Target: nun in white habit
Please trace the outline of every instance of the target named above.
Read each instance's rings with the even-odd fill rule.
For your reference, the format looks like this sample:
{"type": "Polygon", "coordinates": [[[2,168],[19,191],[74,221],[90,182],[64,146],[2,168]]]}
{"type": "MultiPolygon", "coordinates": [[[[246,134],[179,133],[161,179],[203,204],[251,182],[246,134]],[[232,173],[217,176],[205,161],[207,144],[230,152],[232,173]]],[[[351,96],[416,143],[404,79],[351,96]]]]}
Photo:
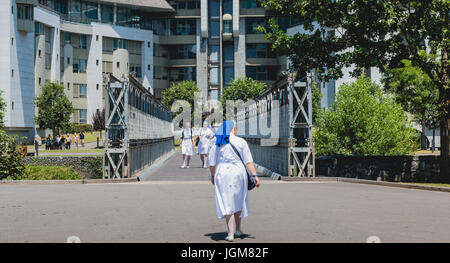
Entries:
{"type": "Polygon", "coordinates": [[[194,146],[193,148],[194,142],[194,138],[192,130],[191,125],[188,121],[184,126],[180,140],[181,149],[183,160],[183,164],[180,168],[189,168],[191,156],[194,154],[194,146]]]}
{"type": "Polygon", "coordinates": [[[209,126],[207,121],[203,121],[203,127],[199,130],[198,134],[199,138],[199,144],[198,142],[197,152],[200,156],[202,163],[203,168],[207,168],[207,156],[210,149],[210,143],[213,137],[215,136],[213,132],[209,126]]]}
{"type": "Polygon", "coordinates": [[[247,217],[249,213],[248,208],[248,180],[246,168],[251,175],[255,175],[255,183],[258,188],[261,182],[257,176],[252,157],[247,142],[243,139],[236,136],[237,130],[233,121],[224,121],[216,132],[216,143],[212,146],[208,160],[209,162],[211,174],[211,181],[215,188],[216,209],[219,219],[225,218],[228,231],[227,241],[233,241],[234,237],[239,237],[243,235],[241,227],[241,218],[247,217]],[[230,144],[234,146],[239,153],[240,157],[237,154],[230,144]]]}

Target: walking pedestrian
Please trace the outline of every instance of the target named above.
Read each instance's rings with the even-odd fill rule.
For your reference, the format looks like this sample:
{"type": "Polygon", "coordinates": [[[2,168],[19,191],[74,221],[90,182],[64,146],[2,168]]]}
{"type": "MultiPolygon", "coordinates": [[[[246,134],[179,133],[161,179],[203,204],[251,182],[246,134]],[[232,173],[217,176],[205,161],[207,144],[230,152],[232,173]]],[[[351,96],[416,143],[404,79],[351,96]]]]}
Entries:
{"type": "Polygon", "coordinates": [[[82,132],[81,130],[80,137],[81,146],[84,147],[84,143],[85,137],[83,130],[82,132]]]}
{"type": "Polygon", "coordinates": [[[187,122],[184,126],[180,140],[181,149],[182,153],[183,161],[181,168],[190,168],[190,161],[192,154],[193,156],[194,150],[193,146],[194,144],[194,139],[192,129],[190,122],[187,122]]]}
{"type": "Polygon", "coordinates": [[[51,138],[50,134],[49,134],[46,139],[45,144],[45,149],[47,150],[51,150],[52,141],[51,138]]]}
{"type": "Polygon", "coordinates": [[[73,138],[76,149],[78,149],[78,141],[79,139],[77,133],[75,133],[73,138]]]}
{"type": "Polygon", "coordinates": [[[252,157],[247,142],[243,139],[237,136],[237,129],[233,121],[224,121],[216,133],[216,143],[212,146],[208,160],[209,161],[211,176],[211,182],[215,187],[216,212],[220,219],[225,218],[228,231],[228,236],[224,239],[228,241],[233,241],[235,237],[241,237],[243,234],[241,227],[241,218],[248,217],[248,189],[249,183],[247,170],[254,179],[254,183],[256,187],[260,187],[260,181],[257,176],[252,157]]]}
{"type": "Polygon", "coordinates": [[[66,149],[69,150],[71,149],[71,141],[72,139],[70,134],[67,134],[66,149]]]}
{"type": "Polygon", "coordinates": [[[39,147],[42,143],[41,138],[40,136],[36,134],[34,140],[35,152],[35,156],[38,156],[39,152],[39,147]]]}
{"type": "Polygon", "coordinates": [[[214,137],[214,133],[213,132],[209,126],[209,123],[206,121],[203,122],[203,127],[199,130],[198,134],[199,138],[199,144],[198,142],[197,152],[200,156],[200,158],[202,162],[202,166],[203,168],[207,168],[207,155],[209,151],[210,147],[210,142],[213,137],[214,137]]]}

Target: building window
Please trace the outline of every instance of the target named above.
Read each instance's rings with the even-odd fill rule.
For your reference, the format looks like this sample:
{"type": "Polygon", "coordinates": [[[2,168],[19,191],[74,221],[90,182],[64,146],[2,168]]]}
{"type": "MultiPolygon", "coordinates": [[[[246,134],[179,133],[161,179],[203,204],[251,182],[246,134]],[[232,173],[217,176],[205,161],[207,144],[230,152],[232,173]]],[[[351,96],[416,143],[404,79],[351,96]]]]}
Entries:
{"type": "Polygon", "coordinates": [[[120,62],[117,62],[116,65],[117,68],[120,68],[120,62]]]}
{"type": "Polygon", "coordinates": [[[249,58],[276,58],[276,54],[272,50],[269,44],[265,44],[261,43],[255,44],[251,43],[246,45],[246,57],[249,58]]]}
{"type": "Polygon", "coordinates": [[[246,69],[246,76],[251,78],[255,80],[264,81],[269,81],[276,80],[277,76],[277,67],[269,66],[247,66],[246,69]]]}
{"type": "Polygon", "coordinates": [[[258,8],[262,7],[261,2],[260,0],[241,0],[241,8],[258,8]]]}
{"type": "Polygon", "coordinates": [[[33,12],[34,8],[32,5],[22,4],[17,4],[17,18],[19,19],[30,20],[34,20],[34,16],[33,12]]]}
{"type": "Polygon", "coordinates": [[[11,77],[14,77],[14,69],[12,69],[11,72],[11,77]]]}
{"type": "Polygon", "coordinates": [[[41,50],[39,48],[38,52],[38,56],[40,59],[41,55],[41,50]]]}
{"type": "Polygon", "coordinates": [[[97,58],[96,62],[96,66],[100,65],[99,64],[99,60],[97,58]]]}
{"type": "Polygon", "coordinates": [[[172,46],[170,50],[170,58],[173,59],[192,59],[196,58],[196,45],[174,45],[176,46],[172,46]]]}
{"type": "Polygon", "coordinates": [[[187,80],[196,81],[196,67],[183,67],[181,68],[174,68],[170,70],[170,77],[171,81],[182,81],[187,80]]]}
{"type": "Polygon", "coordinates": [[[70,83],[67,83],[67,89],[70,90],[70,83]]]}
{"type": "Polygon", "coordinates": [[[14,38],[12,36],[11,41],[11,45],[14,45],[14,38]]]}
{"type": "Polygon", "coordinates": [[[79,112],[79,123],[83,124],[87,123],[87,110],[85,109],[80,109],[79,112]]]}
{"type": "Polygon", "coordinates": [[[140,65],[131,65],[130,68],[130,73],[134,73],[136,74],[135,76],[139,78],[143,77],[142,76],[142,70],[140,65]]]}
{"type": "Polygon", "coordinates": [[[79,48],[82,49],[86,49],[87,47],[87,36],[85,35],[79,35],[79,48]]]}
{"type": "Polygon", "coordinates": [[[265,18],[247,18],[246,21],[246,33],[249,34],[263,34],[261,31],[260,33],[257,29],[259,25],[263,26],[267,23],[266,22],[265,18]]]}
{"type": "Polygon", "coordinates": [[[41,78],[38,79],[39,86],[41,86],[41,78]]]}
{"type": "Polygon", "coordinates": [[[68,57],[67,60],[67,64],[70,65],[70,57],[68,57]]]}
{"type": "Polygon", "coordinates": [[[101,21],[104,23],[113,23],[114,17],[114,8],[112,5],[108,5],[102,4],[101,9],[101,21]]]}
{"type": "Polygon", "coordinates": [[[71,33],[69,32],[64,32],[64,40],[66,44],[72,43],[71,42],[71,33]]]}
{"type": "Polygon", "coordinates": [[[113,42],[113,50],[120,49],[127,49],[127,40],[123,39],[114,39],[113,42]]]}
{"type": "Polygon", "coordinates": [[[96,35],[96,41],[99,41],[99,35],[96,35]]]}
{"type": "Polygon", "coordinates": [[[96,90],[99,90],[99,84],[96,84],[96,90]]]}
{"type": "Polygon", "coordinates": [[[192,19],[172,19],[174,20],[170,20],[170,29],[171,35],[195,35],[196,33],[196,20],[192,19]]]}
{"type": "Polygon", "coordinates": [[[87,85],[85,84],[80,84],[78,85],[79,89],[79,98],[87,98],[87,85]]]}

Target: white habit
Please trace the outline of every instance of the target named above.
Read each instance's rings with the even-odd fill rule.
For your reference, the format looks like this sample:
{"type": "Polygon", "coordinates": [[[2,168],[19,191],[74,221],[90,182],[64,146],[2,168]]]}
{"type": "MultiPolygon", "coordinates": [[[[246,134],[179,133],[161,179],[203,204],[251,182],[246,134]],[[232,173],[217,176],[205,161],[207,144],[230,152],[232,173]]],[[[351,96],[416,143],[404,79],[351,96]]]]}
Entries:
{"type": "MultiPolygon", "coordinates": [[[[225,215],[231,215],[237,212],[242,211],[240,218],[248,217],[248,181],[246,169],[241,161],[234,151],[230,144],[225,145],[219,146],[213,145],[208,158],[210,166],[215,166],[215,179],[214,177],[215,189],[216,209],[219,218],[224,218],[225,215]]],[[[244,139],[238,137],[233,134],[230,134],[230,143],[235,146],[245,163],[253,162],[252,156],[247,143],[244,139]]]]}
{"type": "Polygon", "coordinates": [[[193,137],[191,129],[184,129],[184,133],[183,131],[182,136],[181,150],[183,155],[193,156],[194,152],[192,140],[193,137]]]}
{"type": "Polygon", "coordinates": [[[210,142],[211,140],[214,136],[214,132],[208,127],[204,127],[200,129],[198,135],[202,137],[198,144],[197,149],[197,153],[200,154],[208,154],[210,146],[210,142]]]}

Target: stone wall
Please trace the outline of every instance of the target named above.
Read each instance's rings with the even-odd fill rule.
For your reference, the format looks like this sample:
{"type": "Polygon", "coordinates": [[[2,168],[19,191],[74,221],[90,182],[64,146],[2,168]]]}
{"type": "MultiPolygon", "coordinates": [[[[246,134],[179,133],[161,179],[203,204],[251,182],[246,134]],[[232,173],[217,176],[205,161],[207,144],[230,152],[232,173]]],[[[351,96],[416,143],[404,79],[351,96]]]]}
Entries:
{"type": "Polygon", "coordinates": [[[424,156],[336,156],[328,157],[316,156],[316,176],[342,177],[363,179],[389,181],[394,182],[439,182],[439,156],[433,155],[428,155],[424,156]]]}
{"type": "MultiPolygon", "coordinates": [[[[80,176],[91,179],[95,178],[99,178],[98,170],[95,174],[95,170],[102,169],[102,156],[69,156],[49,157],[45,156],[35,158],[28,156],[24,159],[26,165],[31,165],[54,166],[69,166],[73,168],[80,176]],[[100,163],[100,165],[95,164],[96,161],[100,163]]],[[[101,179],[101,173],[100,176],[101,179]]]]}

